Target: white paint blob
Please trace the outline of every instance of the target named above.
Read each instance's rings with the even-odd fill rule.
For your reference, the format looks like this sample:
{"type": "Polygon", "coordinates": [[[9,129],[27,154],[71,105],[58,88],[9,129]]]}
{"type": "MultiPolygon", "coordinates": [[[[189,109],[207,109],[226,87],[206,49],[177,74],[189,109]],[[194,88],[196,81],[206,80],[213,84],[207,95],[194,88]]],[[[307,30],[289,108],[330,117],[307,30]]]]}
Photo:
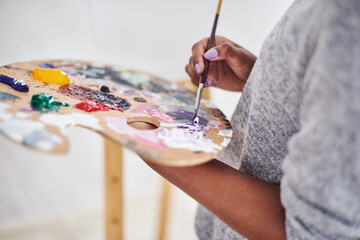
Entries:
{"type": "Polygon", "coordinates": [[[77,113],[67,114],[62,114],[46,113],[48,114],[43,114],[40,118],[41,121],[46,124],[55,126],[59,127],[62,133],[65,134],[65,128],[68,127],[73,127],[77,125],[90,128],[94,130],[102,130],[102,128],[99,124],[99,120],[93,116],[88,114],[77,113]]]}
{"type": "Polygon", "coordinates": [[[7,136],[13,140],[24,143],[24,144],[35,147],[42,150],[48,151],[54,148],[58,144],[62,143],[63,140],[59,137],[48,132],[47,132],[42,123],[30,120],[18,118],[11,118],[3,122],[0,122],[0,131],[7,136]]]}
{"type": "Polygon", "coordinates": [[[22,112],[17,112],[15,115],[16,119],[17,118],[25,119],[32,116],[33,114],[32,113],[22,112]]]}
{"type": "Polygon", "coordinates": [[[217,151],[223,148],[217,144],[213,143],[212,140],[203,135],[203,131],[192,131],[188,129],[180,128],[174,128],[168,129],[166,128],[158,133],[158,137],[169,147],[174,148],[184,148],[193,151],[211,152],[216,153],[217,151]]]}
{"type": "Polygon", "coordinates": [[[36,122],[30,120],[15,118],[13,118],[8,120],[1,123],[0,124],[0,130],[5,134],[15,141],[22,142],[23,138],[27,135],[30,134],[35,131],[40,130],[44,128],[44,126],[42,123],[36,122]]]}
{"type": "Polygon", "coordinates": [[[132,83],[137,85],[138,84],[146,83],[150,81],[150,77],[148,75],[141,73],[137,73],[121,72],[120,74],[121,78],[122,78],[132,83]]]}
{"type": "Polygon", "coordinates": [[[185,125],[182,123],[168,123],[160,122],[160,126],[163,127],[177,127],[185,125]]]}
{"type": "Polygon", "coordinates": [[[102,129],[98,122],[98,119],[90,115],[78,113],[68,114],[58,114],[50,113],[41,115],[40,119],[42,122],[25,119],[33,114],[27,113],[17,112],[15,116],[6,110],[11,106],[0,102],[0,118],[3,122],[0,122],[0,132],[7,136],[15,141],[43,150],[48,151],[52,150],[55,146],[63,142],[62,138],[54,134],[49,133],[45,128],[45,124],[51,125],[59,127],[63,134],[65,131],[65,127],[79,125],[97,130],[101,130],[102,129]]]}
{"type": "Polygon", "coordinates": [[[46,150],[44,151],[49,151],[53,149],[56,145],[63,143],[63,139],[56,135],[50,133],[44,129],[40,130],[32,132],[32,133],[25,136],[24,137],[22,142],[26,145],[33,146],[39,149],[46,150]]]}
{"type": "Polygon", "coordinates": [[[197,117],[195,117],[193,121],[193,124],[196,126],[198,126],[199,122],[199,118],[197,117]]]}
{"type": "Polygon", "coordinates": [[[7,112],[7,109],[10,108],[10,105],[5,103],[0,103],[0,119],[5,121],[6,120],[12,118],[12,114],[7,112]]]}
{"type": "Polygon", "coordinates": [[[229,137],[231,138],[232,136],[232,129],[221,129],[218,134],[222,136],[229,137]]]}
{"type": "Polygon", "coordinates": [[[223,147],[225,147],[230,143],[231,139],[226,137],[225,137],[223,141],[220,145],[223,147]]]}

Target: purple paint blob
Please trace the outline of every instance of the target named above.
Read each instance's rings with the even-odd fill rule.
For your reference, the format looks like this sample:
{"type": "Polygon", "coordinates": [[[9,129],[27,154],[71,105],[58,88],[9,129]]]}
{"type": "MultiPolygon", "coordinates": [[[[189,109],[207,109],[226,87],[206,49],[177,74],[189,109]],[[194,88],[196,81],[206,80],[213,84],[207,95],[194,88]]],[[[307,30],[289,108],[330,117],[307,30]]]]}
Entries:
{"type": "Polygon", "coordinates": [[[148,109],[157,109],[160,107],[154,103],[145,103],[140,105],[139,105],[135,108],[134,108],[130,111],[133,113],[143,113],[147,112],[148,109]]]}
{"type": "MultiPolygon", "coordinates": [[[[169,112],[165,113],[168,114],[170,116],[175,117],[175,118],[178,122],[192,124],[193,122],[193,112],[192,112],[181,110],[177,111],[169,112]]],[[[199,120],[199,125],[207,126],[208,120],[202,117],[198,116],[199,120]]]]}
{"type": "Polygon", "coordinates": [[[51,69],[57,68],[57,67],[49,63],[43,63],[45,64],[40,64],[38,65],[42,68],[51,69]]]}
{"type": "Polygon", "coordinates": [[[197,124],[191,123],[187,124],[183,124],[185,125],[176,126],[179,128],[188,130],[188,132],[207,132],[207,129],[203,126],[197,124]]]}
{"type": "Polygon", "coordinates": [[[174,117],[169,116],[166,114],[157,110],[152,109],[148,109],[147,112],[149,115],[158,120],[167,122],[169,123],[173,123],[174,121],[174,117]]]}

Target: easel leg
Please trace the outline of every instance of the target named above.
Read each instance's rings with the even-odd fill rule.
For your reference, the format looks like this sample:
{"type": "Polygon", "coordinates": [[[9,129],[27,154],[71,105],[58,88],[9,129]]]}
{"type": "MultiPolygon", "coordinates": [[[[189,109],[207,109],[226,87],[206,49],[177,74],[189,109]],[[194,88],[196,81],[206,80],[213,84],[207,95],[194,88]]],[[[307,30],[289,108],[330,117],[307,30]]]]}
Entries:
{"type": "Polygon", "coordinates": [[[121,240],[123,237],[123,202],[122,179],[123,179],[122,172],[122,147],[112,141],[105,138],[105,146],[104,150],[105,154],[105,220],[106,224],[105,228],[107,240],[121,240]]]}
{"type": "Polygon", "coordinates": [[[158,240],[164,240],[165,238],[167,223],[169,212],[169,206],[171,190],[171,184],[167,180],[163,179],[162,184],[161,207],[160,212],[160,220],[158,236],[158,240]]]}

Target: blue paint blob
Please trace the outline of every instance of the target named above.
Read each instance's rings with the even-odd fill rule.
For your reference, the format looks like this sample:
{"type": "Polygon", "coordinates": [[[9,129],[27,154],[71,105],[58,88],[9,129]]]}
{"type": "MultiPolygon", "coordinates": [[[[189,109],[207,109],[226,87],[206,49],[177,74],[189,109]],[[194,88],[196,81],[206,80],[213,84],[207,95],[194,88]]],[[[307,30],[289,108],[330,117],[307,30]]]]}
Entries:
{"type": "Polygon", "coordinates": [[[10,86],[15,90],[22,92],[28,92],[29,90],[29,88],[26,83],[23,82],[23,80],[15,79],[5,75],[0,75],[0,82],[1,82],[10,86]]]}

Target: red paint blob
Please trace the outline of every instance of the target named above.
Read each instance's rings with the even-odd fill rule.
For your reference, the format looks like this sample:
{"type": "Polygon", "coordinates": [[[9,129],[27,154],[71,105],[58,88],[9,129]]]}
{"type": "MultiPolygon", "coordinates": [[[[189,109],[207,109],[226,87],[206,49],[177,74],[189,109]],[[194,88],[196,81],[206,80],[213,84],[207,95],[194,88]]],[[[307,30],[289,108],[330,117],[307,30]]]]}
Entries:
{"type": "Polygon", "coordinates": [[[72,106],[75,108],[86,111],[87,112],[102,111],[117,110],[123,112],[121,109],[115,106],[108,104],[104,103],[100,103],[102,102],[96,104],[96,103],[88,101],[84,101],[72,106]]]}

